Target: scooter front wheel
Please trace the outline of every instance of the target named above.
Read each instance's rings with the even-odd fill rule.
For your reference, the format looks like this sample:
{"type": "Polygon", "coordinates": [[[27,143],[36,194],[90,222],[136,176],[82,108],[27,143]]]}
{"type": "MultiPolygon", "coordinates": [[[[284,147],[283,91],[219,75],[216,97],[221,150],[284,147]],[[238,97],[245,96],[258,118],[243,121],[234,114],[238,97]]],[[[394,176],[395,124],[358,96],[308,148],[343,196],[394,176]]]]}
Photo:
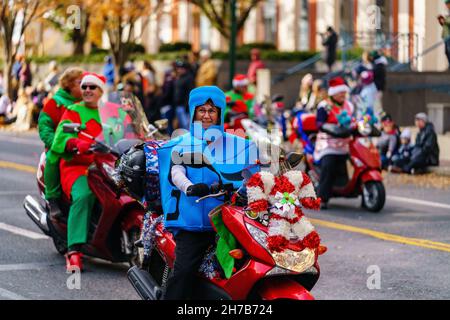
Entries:
{"type": "Polygon", "coordinates": [[[385,187],[381,181],[369,181],[364,184],[362,190],[363,188],[362,197],[362,206],[368,210],[368,211],[376,213],[381,211],[385,204],[386,196],[385,187]]]}

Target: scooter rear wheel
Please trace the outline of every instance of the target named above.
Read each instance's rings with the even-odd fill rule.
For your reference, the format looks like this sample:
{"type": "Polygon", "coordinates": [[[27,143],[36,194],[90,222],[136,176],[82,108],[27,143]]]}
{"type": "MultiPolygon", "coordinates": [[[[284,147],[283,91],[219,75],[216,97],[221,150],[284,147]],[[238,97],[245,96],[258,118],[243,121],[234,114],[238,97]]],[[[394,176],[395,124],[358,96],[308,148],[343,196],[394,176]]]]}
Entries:
{"type": "Polygon", "coordinates": [[[363,185],[362,200],[362,206],[369,211],[375,213],[379,212],[383,209],[385,202],[386,198],[386,194],[384,186],[381,181],[369,181],[363,185]]]}

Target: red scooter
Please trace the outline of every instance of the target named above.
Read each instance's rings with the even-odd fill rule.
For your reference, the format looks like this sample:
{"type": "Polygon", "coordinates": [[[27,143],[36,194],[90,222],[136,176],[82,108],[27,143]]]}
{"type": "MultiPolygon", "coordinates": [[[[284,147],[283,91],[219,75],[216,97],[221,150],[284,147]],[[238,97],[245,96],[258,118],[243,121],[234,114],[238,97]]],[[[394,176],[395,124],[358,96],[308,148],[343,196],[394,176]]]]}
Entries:
{"type": "MultiPolygon", "coordinates": [[[[381,159],[378,150],[372,142],[371,137],[376,137],[380,136],[380,132],[374,127],[361,121],[355,130],[344,132],[339,127],[332,125],[325,125],[328,134],[336,136],[343,134],[348,137],[351,137],[349,158],[347,164],[346,172],[340,172],[333,188],[333,197],[355,198],[362,195],[362,206],[372,212],[378,212],[382,210],[385,204],[386,196],[383,180],[381,173],[381,159]]],[[[318,132],[316,124],[316,115],[300,112],[299,111],[292,122],[293,132],[292,140],[298,138],[302,144],[304,153],[306,156],[306,171],[317,188],[320,175],[320,165],[314,161],[313,157],[315,140],[318,132]]]]}
{"type": "MultiPolygon", "coordinates": [[[[267,248],[268,226],[268,215],[255,217],[249,212],[244,210],[245,198],[242,202],[237,201],[233,205],[226,201],[224,205],[217,208],[210,213],[210,218],[217,214],[222,214],[222,219],[225,225],[234,236],[239,244],[237,249],[230,251],[230,255],[235,258],[235,271],[229,280],[222,276],[208,277],[203,273],[199,273],[192,299],[205,300],[239,300],[252,299],[272,300],[281,299],[304,300],[313,300],[314,298],[310,292],[318,280],[320,275],[318,256],[326,251],[321,248],[315,250],[304,251],[293,244],[282,253],[271,253],[267,248]]],[[[147,262],[140,268],[134,266],[128,272],[128,278],[143,300],[157,300],[161,298],[163,289],[166,285],[169,273],[174,264],[176,244],[171,233],[165,230],[162,223],[162,216],[156,212],[151,214],[149,221],[153,235],[153,248],[147,262]]],[[[199,199],[198,202],[210,197],[224,197],[229,200],[234,193],[231,186],[224,185],[218,188],[218,192],[199,199]]]]}
{"type": "MultiPolygon", "coordinates": [[[[109,101],[101,105],[99,109],[102,122],[104,126],[103,137],[95,139],[96,143],[91,149],[95,156],[95,160],[88,170],[88,183],[97,200],[90,221],[87,244],[83,246],[82,251],[86,255],[100,258],[114,262],[128,262],[136,264],[139,257],[137,249],[132,245],[140,236],[140,232],[145,211],[141,205],[124,190],[122,178],[115,169],[115,164],[119,156],[136,144],[149,137],[148,133],[152,126],[148,124],[140,104],[135,98],[124,93],[112,93],[109,101]],[[111,116],[117,117],[119,109],[125,110],[121,114],[126,115],[126,121],[116,118],[112,120],[111,116]],[[119,127],[122,122],[127,128],[119,127]],[[106,124],[115,123],[114,127],[106,124]],[[110,127],[109,132],[104,129],[110,127]]],[[[43,172],[45,168],[45,153],[42,153],[36,177],[41,199],[36,199],[30,195],[26,196],[23,204],[27,214],[43,233],[51,237],[58,252],[63,255],[67,252],[67,224],[70,201],[65,195],[59,201],[63,216],[59,218],[50,217],[44,198],[45,182],[43,178],[43,172]]],[[[63,126],[65,132],[79,132],[79,124],[67,124],[63,126]]]]}

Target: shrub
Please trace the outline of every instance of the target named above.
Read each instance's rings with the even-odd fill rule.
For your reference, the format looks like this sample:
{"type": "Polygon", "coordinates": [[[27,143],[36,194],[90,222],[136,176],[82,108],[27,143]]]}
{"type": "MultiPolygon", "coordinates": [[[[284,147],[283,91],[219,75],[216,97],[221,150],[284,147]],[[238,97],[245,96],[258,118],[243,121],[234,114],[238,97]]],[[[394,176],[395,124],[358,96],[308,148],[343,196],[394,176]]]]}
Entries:
{"type": "Polygon", "coordinates": [[[192,50],[192,46],[190,43],[186,42],[174,42],[176,43],[172,43],[162,44],[159,49],[159,52],[163,53],[164,52],[171,52],[186,51],[190,51],[192,50]]]}

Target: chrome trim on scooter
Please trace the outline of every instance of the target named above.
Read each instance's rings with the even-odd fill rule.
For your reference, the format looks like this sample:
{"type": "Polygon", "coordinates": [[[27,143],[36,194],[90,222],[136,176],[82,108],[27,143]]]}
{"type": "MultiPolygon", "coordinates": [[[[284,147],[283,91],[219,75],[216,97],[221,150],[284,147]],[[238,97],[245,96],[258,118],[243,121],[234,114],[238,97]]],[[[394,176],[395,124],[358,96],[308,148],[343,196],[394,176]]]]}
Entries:
{"type": "Polygon", "coordinates": [[[24,200],[23,205],[27,214],[31,219],[44,233],[44,234],[49,235],[49,230],[47,222],[47,213],[42,207],[37,200],[34,199],[31,195],[27,195],[24,200]]]}

